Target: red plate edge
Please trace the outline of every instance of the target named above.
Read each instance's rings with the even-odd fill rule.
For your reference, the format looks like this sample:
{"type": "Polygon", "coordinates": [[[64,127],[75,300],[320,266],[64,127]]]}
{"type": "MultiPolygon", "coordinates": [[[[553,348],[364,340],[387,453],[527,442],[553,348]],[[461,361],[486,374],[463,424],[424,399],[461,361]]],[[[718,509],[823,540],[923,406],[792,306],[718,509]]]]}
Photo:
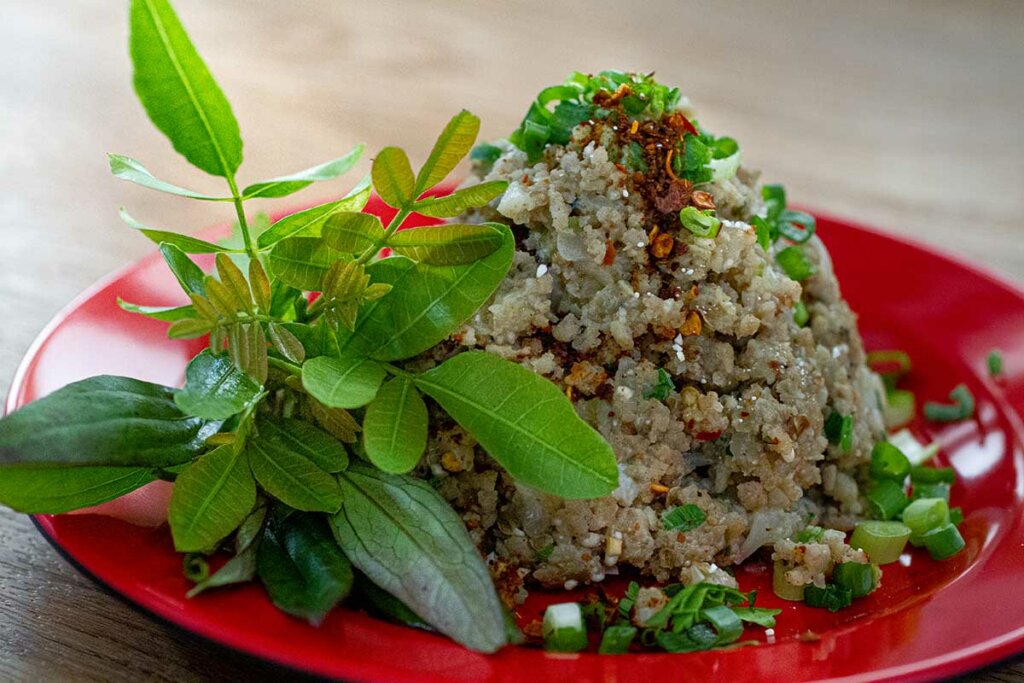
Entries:
{"type": "MultiPolygon", "coordinates": [[[[441,670],[414,672],[404,667],[396,668],[387,662],[335,661],[328,671],[314,662],[297,662],[282,652],[266,651],[243,634],[225,632],[206,622],[197,621],[161,600],[142,581],[132,589],[89,566],[61,545],[52,516],[39,516],[35,520],[47,538],[81,569],[104,586],[160,618],[215,641],[267,659],[315,673],[366,679],[407,680],[435,680],[441,670]]],[[[644,669],[655,660],[662,673],[682,665],[695,673],[722,674],[714,660],[734,657],[749,650],[732,653],[723,652],[694,655],[644,655],[617,657],[581,656],[555,657],[529,650],[530,663],[517,656],[520,676],[533,668],[533,675],[580,675],[583,680],[611,675],[629,679],[631,670],[644,669]],[[573,664],[585,662],[589,665],[578,668],[573,664]],[[608,663],[600,666],[594,660],[608,663]]],[[[838,677],[830,680],[872,680],[877,678],[919,680],[959,674],[993,663],[1024,649],[1024,616],[1017,628],[964,648],[948,650],[943,654],[901,665],[838,677]]],[[[915,250],[949,268],[980,279],[1010,295],[1024,311],[1024,294],[1004,276],[950,257],[935,248],[817,213],[826,243],[833,230],[860,232],[890,244],[881,246],[915,250]]],[[[159,258],[155,253],[100,280],[58,313],[31,346],[16,373],[6,405],[9,412],[23,401],[28,381],[45,344],[73,313],[103,290],[159,258]]],[[[1013,462],[1019,499],[1024,459],[1021,455],[1020,438],[1024,431],[1019,414],[1024,406],[1024,392],[1014,385],[1012,403],[1004,395],[1001,417],[1009,423],[1012,443],[1007,443],[1013,462]]],[[[456,658],[465,675],[474,673],[498,680],[508,678],[508,671],[500,672],[481,661],[496,662],[500,658],[487,658],[463,651],[456,658]]],[[[792,680],[828,673],[821,667],[806,668],[809,662],[788,661],[799,669],[793,671],[782,660],[770,673],[784,673],[792,680]]],[[[402,629],[395,634],[411,647],[438,638],[402,629]]],[[[843,257],[836,259],[842,285],[850,290],[843,277],[843,257]]],[[[1021,519],[1017,516],[1010,531],[1019,531],[1021,519]]],[[[376,623],[382,631],[398,627],[376,623]]],[[[459,649],[444,648],[446,655],[454,655],[459,649]]],[[[782,644],[755,650],[774,651],[782,644]]],[[[944,380],[952,384],[960,378],[944,380]]],[[[987,544],[982,550],[994,551],[987,544]]],[[[770,672],[762,670],[759,678],[770,672]]],[[[938,398],[934,393],[925,398],[938,398]]]]}

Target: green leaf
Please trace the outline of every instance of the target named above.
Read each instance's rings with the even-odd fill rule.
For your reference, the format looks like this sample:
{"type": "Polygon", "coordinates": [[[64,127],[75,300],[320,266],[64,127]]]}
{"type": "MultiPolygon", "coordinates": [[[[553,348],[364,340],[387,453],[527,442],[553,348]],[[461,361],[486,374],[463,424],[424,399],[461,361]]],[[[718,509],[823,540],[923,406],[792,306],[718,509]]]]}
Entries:
{"type": "Polygon", "coordinates": [[[390,475],[362,466],[353,466],[339,477],[343,491],[343,506],[331,519],[338,543],[355,566],[379,586],[397,598],[436,629],[468,647],[485,652],[494,652],[507,643],[507,636],[502,609],[489,573],[460,518],[440,495],[425,482],[406,476],[390,475]]]}
{"type": "Polygon", "coordinates": [[[171,244],[160,244],[159,249],[170,270],[186,293],[196,293],[201,295],[205,294],[205,274],[182,250],[171,244]]]}
{"type": "Polygon", "coordinates": [[[220,423],[184,415],[175,404],[173,389],[125,377],[98,376],[71,384],[31,403],[0,420],[0,469],[13,465],[110,466],[167,467],[186,462],[202,450],[206,439],[218,430],[220,423]]]}
{"type": "Polygon", "coordinates": [[[140,223],[130,216],[125,209],[121,208],[119,212],[120,217],[126,224],[140,232],[149,239],[157,244],[167,243],[172,244],[186,253],[212,253],[229,251],[226,247],[182,234],[166,231],[152,229],[140,223]]]}
{"type": "Polygon", "coordinates": [[[269,322],[267,329],[268,337],[276,350],[286,359],[294,363],[301,363],[305,360],[306,354],[304,346],[295,335],[284,326],[275,322],[269,322]]]}
{"type": "Polygon", "coordinates": [[[242,523],[256,503],[256,487],[243,450],[237,452],[231,444],[217,448],[203,456],[177,476],[168,512],[168,518],[176,550],[180,552],[197,552],[210,550],[242,523]]]}
{"type": "Polygon", "coordinates": [[[193,165],[210,174],[227,178],[234,175],[242,161],[242,142],[237,121],[226,98],[199,55],[167,0],[132,0],[130,16],[131,33],[130,49],[134,70],[134,85],[140,100],[154,124],[169,138],[175,149],[193,165]]]}
{"type": "Polygon", "coordinates": [[[249,582],[255,578],[257,565],[257,553],[260,540],[263,534],[263,527],[267,512],[267,506],[259,503],[254,510],[247,516],[238,529],[235,540],[235,555],[205,580],[197,584],[185,596],[192,598],[211,588],[249,582]]]}
{"type": "Polygon", "coordinates": [[[361,211],[365,206],[369,198],[370,192],[369,178],[364,178],[341,200],[321,205],[285,216],[274,223],[257,238],[257,245],[261,250],[265,250],[283,240],[293,237],[319,237],[323,225],[328,218],[337,213],[345,211],[361,211]]]}
{"type": "Polygon", "coordinates": [[[153,481],[155,477],[152,468],[132,467],[82,467],[72,468],[50,465],[23,465],[0,468],[0,502],[16,511],[29,514],[58,514],[100,504],[119,497],[153,481]]]}
{"type": "Polygon", "coordinates": [[[385,383],[367,408],[363,422],[364,445],[366,453],[372,463],[385,472],[404,473],[415,467],[426,448],[428,416],[426,406],[410,378],[399,377],[385,383]]]}
{"type": "Polygon", "coordinates": [[[230,197],[218,197],[190,190],[161,180],[155,177],[138,161],[128,156],[108,153],[108,159],[111,173],[116,177],[157,191],[204,201],[231,201],[230,197]]]}
{"type": "Polygon", "coordinates": [[[305,361],[302,371],[302,386],[315,398],[328,407],[349,409],[364,406],[374,399],[386,374],[384,367],[370,359],[351,355],[339,357],[321,356],[305,361]]]}
{"type": "Polygon", "coordinates": [[[290,443],[277,439],[264,439],[262,429],[260,434],[249,438],[246,446],[252,471],[260,485],[271,495],[291,508],[312,512],[336,512],[341,505],[341,489],[336,479],[320,468],[305,455],[306,449],[293,449],[290,443]]]}
{"type": "Polygon", "coordinates": [[[350,152],[339,158],[296,173],[247,186],[242,191],[243,198],[277,198],[287,196],[303,189],[316,181],[330,180],[346,173],[353,167],[360,157],[364,150],[364,145],[358,144],[350,152]]]}
{"type": "Polygon", "coordinates": [[[384,236],[384,229],[379,218],[373,215],[360,212],[341,212],[330,217],[325,223],[322,230],[322,238],[325,243],[335,250],[346,253],[360,253],[380,242],[384,236]]]}
{"type": "Polygon", "coordinates": [[[341,338],[342,348],[370,355],[379,360],[399,360],[414,356],[430,348],[447,337],[469,318],[493,295],[510,268],[514,253],[514,238],[506,227],[503,231],[504,241],[499,249],[485,258],[468,265],[440,267],[414,263],[402,257],[385,259],[366,268],[373,282],[392,285],[392,293],[364,307],[352,333],[341,338]]]}
{"type": "Polygon", "coordinates": [[[347,468],[349,460],[345,447],[330,435],[307,422],[289,418],[261,419],[257,422],[260,444],[267,451],[289,451],[306,459],[325,472],[336,473],[347,468]]]}
{"type": "Polygon", "coordinates": [[[215,355],[206,349],[193,358],[185,370],[186,381],[184,389],[177,393],[174,398],[176,405],[187,414],[208,419],[226,419],[242,411],[259,396],[261,388],[247,374],[243,372],[224,354],[215,355]]]}
{"type": "Polygon", "coordinates": [[[600,435],[578,417],[572,405],[553,383],[519,365],[482,351],[458,354],[415,379],[417,386],[432,398],[482,445],[484,449],[514,477],[529,485],[561,497],[571,499],[593,498],[607,495],[617,487],[618,473],[614,451],[600,435]]]}
{"type": "Polygon", "coordinates": [[[417,175],[413,199],[444,180],[464,157],[468,154],[479,132],[480,122],[479,118],[464,109],[451,119],[437,140],[427,160],[417,175]]]}
{"type": "Polygon", "coordinates": [[[496,180],[481,183],[458,190],[450,194],[439,197],[428,197],[415,203],[414,208],[416,212],[426,216],[442,218],[455,217],[471,209],[481,207],[500,195],[506,190],[508,185],[507,181],[496,180]]]}
{"type": "Polygon", "coordinates": [[[350,594],[354,578],[351,564],[334,540],[322,519],[318,515],[292,514],[281,520],[273,520],[266,526],[257,555],[258,574],[275,606],[287,613],[307,620],[315,625],[320,623],[332,608],[350,594]]]}
{"type": "Polygon", "coordinates": [[[266,382],[268,372],[267,345],[267,340],[261,323],[237,323],[227,328],[227,344],[229,357],[238,367],[252,378],[259,386],[266,382]]]}
{"type": "Polygon", "coordinates": [[[130,303],[118,297],[117,302],[119,307],[128,312],[142,315],[149,318],[166,322],[173,322],[179,320],[196,316],[196,311],[194,307],[190,305],[169,307],[151,306],[147,306],[130,303]]]}
{"type": "Polygon", "coordinates": [[[172,323],[167,331],[168,338],[173,339],[192,339],[201,337],[213,331],[213,323],[208,320],[193,318],[183,318],[172,323]]]}
{"type": "Polygon", "coordinates": [[[271,269],[278,279],[287,284],[302,290],[318,290],[323,278],[332,263],[342,258],[344,254],[331,248],[318,237],[293,237],[277,243],[270,253],[269,263],[271,269]]]}
{"type": "Polygon", "coordinates": [[[408,157],[402,149],[395,147],[384,147],[373,161],[371,172],[374,187],[384,202],[390,206],[401,209],[409,206],[414,198],[413,193],[415,181],[408,157]]]}
{"type": "Polygon", "coordinates": [[[480,225],[450,224],[409,229],[397,232],[390,239],[388,244],[396,253],[429,265],[456,265],[469,264],[494,252],[502,245],[504,239],[503,226],[495,223],[480,225]]]}

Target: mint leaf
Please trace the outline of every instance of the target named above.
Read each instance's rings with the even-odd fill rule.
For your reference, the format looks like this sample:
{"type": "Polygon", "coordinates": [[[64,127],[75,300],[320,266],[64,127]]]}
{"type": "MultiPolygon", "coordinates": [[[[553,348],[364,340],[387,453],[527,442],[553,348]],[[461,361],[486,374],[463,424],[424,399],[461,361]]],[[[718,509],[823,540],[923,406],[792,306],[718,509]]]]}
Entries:
{"type": "Polygon", "coordinates": [[[125,377],[98,376],[71,384],[29,404],[0,420],[0,471],[12,466],[49,464],[69,467],[110,466],[168,467],[186,462],[202,450],[206,439],[219,429],[220,422],[187,416],[175,405],[173,389],[125,377]]]}
{"type": "Polygon", "coordinates": [[[354,565],[380,587],[397,598],[434,628],[470,648],[484,652],[494,652],[507,643],[507,637],[502,609],[489,573],[460,518],[440,495],[425,482],[405,476],[385,474],[367,467],[354,465],[339,477],[343,491],[342,509],[331,518],[337,542],[354,565]]]}
{"type": "Polygon", "coordinates": [[[322,356],[310,359],[303,364],[302,377],[303,387],[315,398],[328,407],[348,409],[362,407],[373,400],[386,374],[384,368],[379,364],[367,358],[349,355],[338,357],[322,356]]]}
{"type": "Polygon", "coordinates": [[[176,550],[180,552],[197,552],[211,550],[225,537],[237,528],[253,508],[256,501],[256,487],[243,451],[236,451],[232,445],[220,447],[204,455],[177,476],[168,512],[168,518],[176,550]]]}
{"type": "Polygon", "coordinates": [[[155,480],[152,468],[132,467],[66,467],[54,465],[20,465],[12,467],[0,467],[0,502],[16,511],[29,514],[58,514],[103,503],[119,497],[155,480]]]}
{"type": "Polygon", "coordinates": [[[384,236],[384,229],[379,218],[373,215],[359,212],[342,212],[334,215],[326,221],[322,230],[322,237],[325,244],[338,251],[346,253],[360,253],[380,242],[384,236]]]}
{"type": "Polygon", "coordinates": [[[179,248],[173,245],[164,243],[160,245],[159,249],[170,270],[186,293],[205,294],[205,273],[179,248]]]}
{"type": "Polygon", "coordinates": [[[215,355],[206,349],[192,359],[186,369],[186,383],[184,389],[177,393],[174,398],[176,405],[187,414],[212,420],[226,419],[240,412],[260,395],[261,388],[247,374],[243,372],[225,355],[215,355]]]}
{"type": "Polygon", "coordinates": [[[408,157],[402,149],[395,147],[384,147],[372,162],[371,173],[374,188],[385,203],[395,208],[403,209],[410,205],[413,199],[415,181],[408,157]]]}
{"type": "Polygon", "coordinates": [[[323,520],[317,515],[294,513],[283,518],[271,519],[266,526],[257,553],[258,575],[274,605],[286,613],[305,619],[315,625],[319,624],[333,607],[350,594],[354,578],[351,564],[335,542],[323,520]]]}
{"type": "Polygon", "coordinates": [[[389,239],[388,244],[395,253],[429,265],[459,265],[468,264],[487,256],[497,250],[504,241],[504,227],[499,224],[449,224],[408,229],[396,233],[389,239]]]}
{"type": "Polygon", "coordinates": [[[608,495],[617,486],[618,473],[614,451],[600,435],[578,417],[572,405],[553,383],[519,365],[482,351],[471,351],[454,356],[435,368],[415,378],[416,385],[434,400],[481,444],[485,450],[519,481],[567,499],[593,498],[608,495]]]}
{"type": "Polygon", "coordinates": [[[319,289],[322,279],[331,265],[342,257],[342,253],[328,246],[321,238],[293,237],[277,243],[270,253],[269,266],[279,280],[298,289],[310,291],[319,289]]]}
{"type": "Polygon", "coordinates": [[[285,239],[292,237],[319,237],[323,226],[330,217],[340,212],[361,211],[367,203],[370,193],[369,178],[364,178],[342,199],[288,215],[275,222],[257,238],[257,245],[261,250],[265,250],[285,239]]]}
{"type": "Polygon", "coordinates": [[[243,199],[260,198],[280,198],[297,192],[317,181],[330,180],[346,173],[354,166],[364,151],[364,146],[360,143],[344,156],[299,172],[250,185],[243,189],[242,193],[243,199]]]}
{"type": "Polygon", "coordinates": [[[231,201],[231,198],[219,197],[201,193],[178,186],[156,178],[138,161],[130,157],[123,155],[108,153],[108,159],[111,173],[117,178],[131,182],[147,188],[174,195],[205,201],[231,201]]]}
{"type": "Polygon", "coordinates": [[[410,378],[398,377],[385,383],[367,408],[363,422],[364,447],[369,460],[383,471],[393,473],[405,473],[415,467],[426,448],[428,420],[427,410],[423,400],[410,378]]]}
{"type": "Polygon", "coordinates": [[[447,218],[458,216],[471,209],[481,207],[500,195],[506,190],[508,185],[507,181],[496,180],[481,183],[464,188],[447,195],[439,197],[430,197],[417,201],[414,206],[414,210],[424,216],[447,218]]]}
{"type": "Polygon", "coordinates": [[[226,98],[200,57],[167,0],[132,0],[130,16],[131,31],[130,49],[134,70],[134,85],[139,98],[152,121],[170,140],[176,150],[195,166],[213,175],[232,178],[242,161],[242,142],[237,121],[226,98]]]}
{"type": "Polygon", "coordinates": [[[414,190],[411,198],[415,199],[425,191],[433,187],[445,179],[463,158],[469,153],[478,134],[480,125],[480,119],[464,109],[451,119],[438,138],[428,158],[417,175],[414,190]]]}
{"type": "Polygon", "coordinates": [[[263,532],[264,521],[267,513],[267,505],[259,504],[245,519],[239,527],[235,539],[235,555],[210,576],[196,585],[186,594],[188,598],[192,598],[208,589],[251,581],[255,577],[258,544],[263,532]]]}

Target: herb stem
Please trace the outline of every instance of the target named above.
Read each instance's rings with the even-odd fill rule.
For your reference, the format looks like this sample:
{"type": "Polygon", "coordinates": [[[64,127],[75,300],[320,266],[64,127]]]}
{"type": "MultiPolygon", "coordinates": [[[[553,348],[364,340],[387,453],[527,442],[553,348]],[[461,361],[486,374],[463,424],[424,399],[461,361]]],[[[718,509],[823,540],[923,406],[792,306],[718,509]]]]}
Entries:
{"type": "Polygon", "coordinates": [[[267,361],[269,365],[289,373],[296,376],[301,376],[302,370],[300,366],[272,356],[268,356],[267,361]]]}
{"type": "Polygon", "coordinates": [[[392,375],[410,379],[414,379],[416,377],[416,373],[410,372],[389,363],[382,363],[385,369],[392,375]]]}
{"type": "Polygon", "coordinates": [[[389,223],[383,235],[372,245],[365,250],[358,259],[357,263],[365,265],[380,251],[380,249],[386,246],[390,238],[398,229],[405,220],[412,212],[411,206],[400,209],[389,223]]]}
{"type": "Polygon", "coordinates": [[[233,204],[234,204],[245,246],[245,251],[253,260],[258,259],[258,253],[253,244],[249,228],[243,206],[243,200],[239,193],[236,181],[233,174],[229,174],[226,178],[232,195],[233,204]]]}

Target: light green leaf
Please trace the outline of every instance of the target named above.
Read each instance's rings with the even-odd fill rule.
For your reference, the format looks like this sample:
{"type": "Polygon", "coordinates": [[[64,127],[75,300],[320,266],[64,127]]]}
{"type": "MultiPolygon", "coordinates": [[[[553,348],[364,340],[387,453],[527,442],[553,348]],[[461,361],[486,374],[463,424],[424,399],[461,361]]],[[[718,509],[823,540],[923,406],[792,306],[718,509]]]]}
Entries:
{"type": "Polygon", "coordinates": [[[314,625],[320,624],[333,607],[350,594],[354,578],[351,564],[332,537],[324,521],[319,515],[293,513],[281,519],[273,519],[266,525],[257,556],[258,574],[275,606],[287,613],[307,620],[314,625]]]}
{"type": "Polygon", "coordinates": [[[180,552],[198,552],[211,550],[224,538],[238,527],[254,507],[256,500],[256,487],[245,456],[245,451],[236,451],[232,445],[220,447],[204,455],[177,476],[168,512],[168,518],[176,550],[180,552]]]}
{"type": "Polygon", "coordinates": [[[380,219],[376,216],[360,212],[341,212],[330,217],[325,223],[322,230],[323,241],[331,247],[341,252],[357,254],[362,252],[383,240],[384,232],[380,219]]]}
{"type": "Polygon", "coordinates": [[[243,198],[278,198],[292,194],[310,185],[314,182],[333,179],[351,170],[360,157],[365,148],[362,144],[358,144],[350,152],[339,158],[296,173],[247,186],[242,192],[243,198]]]}
{"type": "Polygon", "coordinates": [[[272,496],[292,508],[312,512],[336,512],[341,505],[341,489],[335,477],[322,470],[305,456],[305,448],[301,451],[293,450],[287,442],[262,439],[262,434],[250,438],[246,446],[252,471],[260,485],[272,496]]]}
{"type": "Polygon", "coordinates": [[[443,181],[471,149],[479,131],[480,123],[479,118],[464,109],[451,119],[437,140],[426,162],[417,175],[414,194],[414,198],[443,181]]]}
{"type": "Polygon", "coordinates": [[[31,403],[0,420],[0,476],[7,466],[51,464],[67,467],[104,466],[168,467],[186,462],[202,450],[206,439],[217,431],[221,423],[187,416],[175,405],[173,389],[125,377],[98,376],[71,384],[31,403]]]}
{"type": "Polygon", "coordinates": [[[179,320],[196,316],[196,311],[194,307],[190,305],[170,307],[148,306],[134,304],[126,301],[118,297],[117,302],[119,307],[128,312],[142,315],[149,318],[166,322],[173,322],[179,320]]]}
{"type": "Polygon", "coordinates": [[[157,179],[139,162],[127,156],[108,153],[108,158],[111,172],[115,177],[155,190],[170,194],[206,201],[231,201],[230,197],[218,197],[194,191],[157,179]]]}
{"type": "Polygon", "coordinates": [[[278,279],[287,284],[302,290],[318,290],[324,277],[332,263],[342,258],[344,254],[331,248],[318,237],[293,237],[277,243],[270,253],[269,266],[278,279]]]}
{"type": "Polygon", "coordinates": [[[257,244],[260,249],[264,250],[287,238],[296,237],[319,237],[324,222],[334,214],[344,211],[361,211],[365,206],[370,196],[370,180],[365,176],[343,199],[291,214],[280,219],[258,237],[257,244]]]}
{"type": "Polygon", "coordinates": [[[486,352],[474,351],[457,355],[416,378],[416,385],[432,398],[482,445],[485,450],[519,481],[567,499],[593,498],[608,495],[617,486],[618,472],[614,452],[602,437],[579,418],[571,404],[553,383],[519,365],[486,352]]]}
{"type": "Polygon", "coordinates": [[[423,198],[413,206],[416,212],[426,216],[442,218],[455,217],[471,209],[481,207],[500,195],[506,190],[508,185],[507,181],[496,180],[481,183],[464,188],[444,196],[423,198]]]}
{"type": "Polygon", "coordinates": [[[269,322],[267,330],[268,336],[275,349],[286,359],[292,362],[301,364],[305,359],[306,355],[304,347],[297,337],[283,325],[275,322],[269,322]]]}
{"type": "Polygon", "coordinates": [[[397,208],[404,208],[410,205],[414,198],[413,193],[415,181],[409,160],[404,150],[396,147],[384,147],[373,161],[371,172],[374,188],[387,205],[397,208]]]}
{"type": "Polygon", "coordinates": [[[214,327],[213,323],[207,319],[187,318],[183,318],[172,323],[167,330],[168,339],[193,339],[201,337],[212,332],[214,327]]]}
{"type": "Polygon", "coordinates": [[[259,396],[261,389],[247,374],[243,372],[225,355],[214,355],[207,349],[195,356],[186,368],[186,380],[185,387],[175,395],[174,400],[178,407],[187,414],[208,419],[226,419],[242,411],[259,396]]]}
{"type": "Polygon", "coordinates": [[[139,231],[145,236],[156,244],[167,243],[174,245],[186,253],[212,253],[229,251],[226,247],[189,236],[172,232],[152,229],[140,223],[130,216],[125,209],[121,207],[119,214],[122,220],[131,227],[139,231]]]}
{"type": "Polygon", "coordinates": [[[160,252],[172,273],[186,293],[205,294],[205,274],[182,250],[172,244],[162,243],[159,248],[160,252]]]}
{"type": "Polygon", "coordinates": [[[376,584],[397,598],[436,629],[470,648],[484,652],[494,652],[507,643],[507,636],[502,609],[488,570],[459,517],[441,496],[425,482],[406,476],[390,475],[362,466],[353,466],[339,477],[343,491],[343,507],[332,519],[335,535],[346,557],[376,584]]]}
{"type": "Polygon", "coordinates": [[[255,578],[257,566],[257,553],[260,540],[263,534],[263,526],[267,511],[267,505],[258,504],[256,508],[247,516],[238,529],[235,539],[235,555],[205,580],[197,584],[185,596],[192,598],[211,588],[249,582],[255,578]]]}
{"type": "Polygon", "coordinates": [[[257,423],[260,443],[265,450],[277,452],[282,451],[289,451],[306,459],[325,472],[336,473],[345,469],[348,465],[348,454],[344,446],[329,434],[304,421],[289,418],[261,419],[257,423]]]}
{"type": "Polygon", "coordinates": [[[0,503],[16,511],[29,514],[58,514],[100,504],[124,495],[154,480],[153,469],[137,467],[79,467],[73,468],[51,465],[22,465],[0,468],[0,503]]]}
{"type": "Polygon", "coordinates": [[[134,85],[139,98],[152,121],[170,140],[176,150],[195,166],[213,175],[231,178],[242,162],[242,143],[238,125],[229,103],[202,60],[167,0],[132,0],[130,16],[130,49],[134,70],[134,85]]]}
{"type": "Polygon", "coordinates": [[[229,357],[238,367],[252,378],[257,384],[262,385],[266,382],[268,371],[268,346],[266,336],[261,323],[236,323],[227,328],[227,345],[229,357]]]}
{"type": "Polygon", "coordinates": [[[379,360],[399,360],[417,355],[449,336],[493,295],[511,266],[514,253],[514,239],[507,227],[503,231],[504,241],[499,249],[485,258],[468,265],[439,267],[416,263],[401,257],[385,259],[366,268],[373,282],[393,285],[393,290],[388,295],[365,306],[358,319],[354,331],[340,338],[342,349],[369,355],[379,360]]]}
{"type": "Polygon", "coordinates": [[[496,251],[503,244],[505,228],[498,223],[477,225],[451,224],[415,228],[399,231],[389,239],[388,244],[396,253],[428,265],[459,265],[471,263],[496,251]]]}
{"type": "Polygon", "coordinates": [[[303,366],[302,375],[303,387],[315,398],[328,407],[349,409],[361,407],[373,400],[386,374],[385,369],[378,363],[364,357],[352,356],[333,357],[321,356],[306,361],[303,366]]]}
{"type": "Polygon", "coordinates": [[[384,384],[373,401],[368,405],[363,422],[364,446],[367,455],[372,463],[385,472],[404,473],[414,468],[426,448],[428,419],[426,405],[410,378],[398,377],[384,384]]]}

